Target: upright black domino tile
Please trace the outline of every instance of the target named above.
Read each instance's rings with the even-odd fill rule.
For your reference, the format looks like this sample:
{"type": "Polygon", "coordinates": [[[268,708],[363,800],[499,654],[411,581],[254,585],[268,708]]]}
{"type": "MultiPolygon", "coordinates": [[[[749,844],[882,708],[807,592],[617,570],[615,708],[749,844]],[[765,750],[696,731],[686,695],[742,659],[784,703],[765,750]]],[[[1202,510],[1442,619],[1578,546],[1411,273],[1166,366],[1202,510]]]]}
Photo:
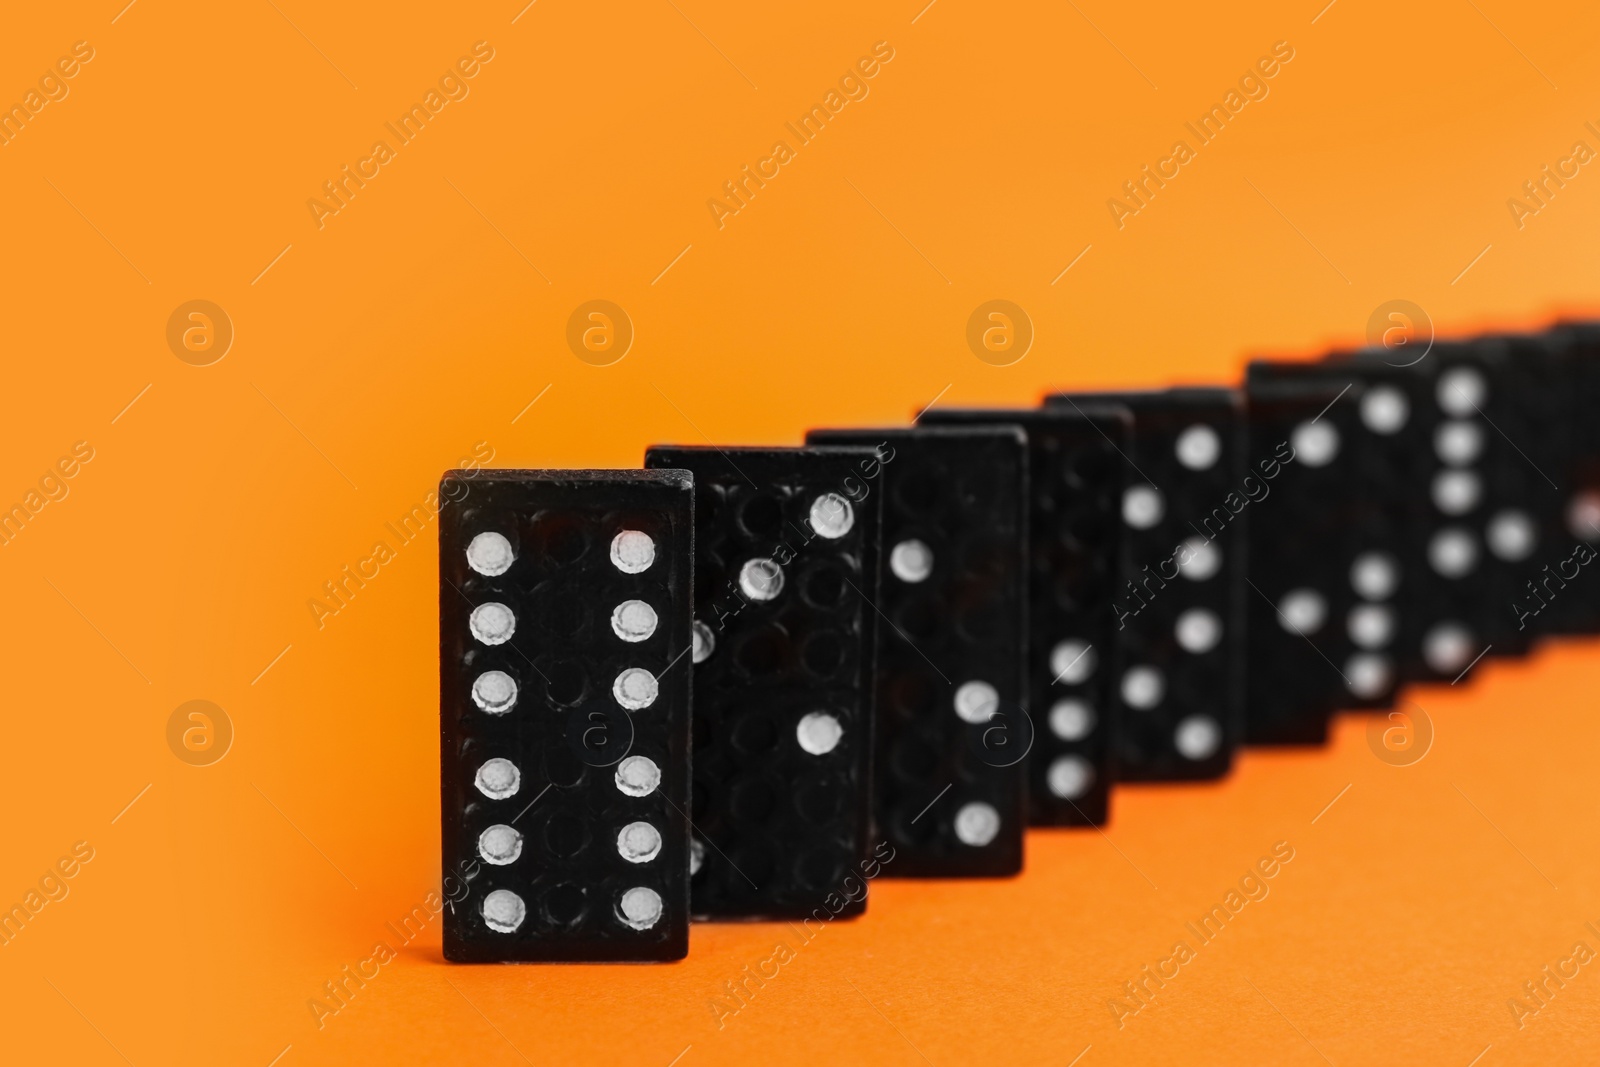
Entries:
{"type": "Polygon", "coordinates": [[[1404,565],[1406,517],[1392,510],[1395,476],[1366,477],[1353,458],[1360,458],[1362,384],[1356,375],[1331,376],[1323,364],[1257,362],[1248,366],[1245,395],[1246,454],[1249,473],[1270,495],[1253,504],[1247,562],[1245,744],[1314,744],[1326,741],[1328,718],[1340,708],[1384,708],[1393,704],[1398,678],[1394,652],[1389,647],[1367,647],[1361,619],[1376,616],[1392,638],[1405,624],[1408,589],[1419,565],[1404,565]]]}
{"type": "Polygon", "coordinates": [[[867,906],[860,866],[870,850],[870,778],[878,555],[878,503],[859,468],[875,463],[868,449],[653,447],[646,454],[646,468],[685,468],[695,475],[696,559],[691,893],[693,917],[715,920],[796,919],[816,914],[857,915],[867,906]]]}
{"type": "Polygon", "coordinates": [[[1567,466],[1577,451],[1574,430],[1589,416],[1577,405],[1573,363],[1564,357],[1561,335],[1547,333],[1530,335],[1491,335],[1467,345],[1445,345],[1436,353],[1435,400],[1449,423],[1474,429],[1482,447],[1464,467],[1482,478],[1482,500],[1466,529],[1480,548],[1476,562],[1461,578],[1480,604],[1478,632],[1463,654],[1476,657],[1482,649],[1494,656],[1525,654],[1540,635],[1587,629],[1577,618],[1590,612],[1583,595],[1566,596],[1557,569],[1577,545],[1566,526],[1572,484],[1567,466]],[[1522,604],[1537,603],[1542,592],[1547,610],[1520,612],[1522,604]]]}
{"type": "Polygon", "coordinates": [[[1400,425],[1386,435],[1388,451],[1399,450],[1408,460],[1400,497],[1387,485],[1396,514],[1407,514],[1411,546],[1405,620],[1396,651],[1401,679],[1456,683],[1489,652],[1502,657],[1526,653],[1537,631],[1518,624],[1512,608],[1520,578],[1542,543],[1561,522],[1562,498],[1543,470],[1556,467],[1566,450],[1561,420],[1540,418],[1537,411],[1561,390],[1550,378],[1557,357],[1545,338],[1506,338],[1436,343],[1421,357],[1374,349],[1333,357],[1327,364],[1332,375],[1357,374],[1364,388],[1363,423],[1380,410],[1400,425]]]}
{"type": "Polygon", "coordinates": [[[1115,599],[1119,591],[1125,549],[1120,511],[1124,477],[1121,452],[1126,450],[1131,417],[1124,409],[1085,415],[1059,408],[1024,410],[949,409],[935,407],[919,416],[920,425],[1014,425],[1026,432],[1029,449],[1028,709],[1033,721],[1033,746],[1028,758],[1030,824],[1049,826],[1103,825],[1108,819],[1111,785],[1118,777],[1114,742],[1123,713],[1115,681],[1119,674],[1115,599]],[[1094,649],[1099,670],[1081,671],[1080,649],[1094,649]]]}
{"type": "Polygon", "coordinates": [[[463,876],[469,892],[444,913],[444,956],[456,962],[659,961],[683,958],[687,951],[689,917],[690,646],[694,547],[692,480],[687,471],[478,471],[448,471],[440,485],[440,594],[442,858],[446,874],[463,876]]]}
{"type": "Polygon", "coordinates": [[[892,877],[1006,876],[1021,871],[1027,805],[1026,755],[1031,724],[1022,707],[1027,691],[1026,537],[1027,443],[1019,429],[922,428],[811,431],[808,444],[875,447],[879,464],[876,486],[881,490],[882,553],[874,799],[876,831],[894,851],[881,872],[892,877]]]}
{"type": "MultiPolygon", "coordinates": [[[[1355,647],[1383,658],[1397,682],[1454,680],[1483,643],[1477,639],[1483,628],[1484,601],[1468,585],[1447,579],[1448,563],[1464,552],[1476,557],[1474,544],[1461,547],[1461,506],[1477,506],[1461,499],[1460,475],[1440,462],[1437,452],[1441,417],[1432,367],[1419,371],[1410,352],[1365,349],[1350,353],[1334,353],[1321,362],[1274,365],[1270,373],[1309,388],[1318,383],[1340,393],[1337,416],[1330,416],[1325,425],[1335,432],[1336,453],[1331,463],[1352,483],[1352,506],[1381,510],[1394,539],[1379,549],[1400,590],[1394,597],[1366,597],[1352,584],[1356,599],[1343,614],[1329,613],[1325,625],[1305,628],[1304,636],[1321,647],[1339,628],[1355,647]],[[1440,512],[1441,499],[1454,513],[1440,512]]],[[[1321,596],[1321,587],[1307,586],[1321,596]]]]}
{"type": "Polygon", "coordinates": [[[1142,392],[1062,394],[1046,399],[1053,409],[1090,412],[1109,404],[1132,413],[1132,433],[1123,453],[1127,469],[1121,512],[1129,547],[1130,567],[1114,603],[1120,666],[1116,681],[1122,706],[1117,758],[1121,778],[1152,781],[1211,779],[1226,775],[1243,732],[1245,550],[1251,506],[1246,494],[1240,399],[1232,389],[1177,388],[1142,392]]]}

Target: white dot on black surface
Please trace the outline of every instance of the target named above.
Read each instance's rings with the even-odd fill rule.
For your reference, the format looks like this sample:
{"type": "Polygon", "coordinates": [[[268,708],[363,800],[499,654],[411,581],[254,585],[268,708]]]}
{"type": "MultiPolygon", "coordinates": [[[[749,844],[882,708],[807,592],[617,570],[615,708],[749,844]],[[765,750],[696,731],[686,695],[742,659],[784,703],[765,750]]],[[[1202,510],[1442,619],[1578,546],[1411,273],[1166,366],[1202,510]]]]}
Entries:
{"type": "Polygon", "coordinates": [[[1080,640],[1070,639],[1055,644],[1050,657],[1050,669],[1056,683],[1074,685],[1084,683],[1094,672],[1098,662],[1097,654],[1092,646],[1080,640]]]}
{"type": "Polygon", "coordinates": [[[1091,733],[1095,725],[1096,717],[1093,709],[1086,701],[1075,698],[1066,698],[1055,702],[1051,709],[1048,722],[1052,733],[1059,739],[1071,742],[1083,740],[1091,733]]]}
{"type": "Polygon", "coordinates": [[[496,889],[486,895],[481,908],[481,913],[488,928],[500,933],[512,933],[519,927],[525,918],[526,910],[522,899],[514,892],[504,889],[496,889]]]}
{"type": "Polygon", "coordinates": [[[851,503],[838,493],[827,493],[816,497],[809,508],[809,520],[813,529],[819,536],[829,539],[837,539],[848,533],[853,526],[854,516],[851,503]]]}
{"type": "Polygon", "coordinates": [[[1121,684],[1121,694],[1125,704],[1138,710],[1148,710],[1157,706],[1163,699],[1165,688],[1163,674],[1153,666],[1139,665],[1130,668],[1124,673],[1121,684]]]}
{"type": "Polygon", "coordinates": [[[1392,678],[1392,668],[1388,657],[1375,653],[1364,652],[1355,654],[1347,660],[1344,672],[1347,687],[1352,694],[1361,699],[1374,699],[1384,694],[1390,686],[1392,678]]]}
{"type": "Polygon", "coordinates": [[[1130,486],[1123,494],[1122,513],[1124,521],[1131,527],[1142,530],[1155,526],[1164,515],[1165,505],[1163,496],[1155,487],[1147,484],[1130,486]]]}
{"type": "Polygon", "coordinates": [[[508,570],[514,561],[514,552],[508,539],[498,532],[486,531],[475,535],[465,552],[469,566],[478,573],[489,577],[498,576],[508,570]]]}
{"type": "Polygon", "coordinates": [[[1214,718],[1204,715],[1191,715],[1180,721],[1174,733],[1174,746],[1182,757],[1192,761],[1200,761],[1214,755],[1221,746],[1222,735],[1220,726],[1214,718]]]}
{"type": "Polygon", "coordinates": [[[1289,632],[1308,636],[1319,631],[1326,619],[1328,607],[1326,598],[1314,589],[1300,588],[1287,592],[1278,605],[1278,617],[1280,625],[1289,632]]]}
{"type": "Polygon", "coordinates": [[[611,626],[614,633],[623,640],[632,643],[642,642],[652,636],[658,624],[658,618],[654,609],[648,604],[639,600],[628,600],[617,605],[611,616],[611,626]]]}
{"type": "Polygon", "coordinates": [[[1394,611],[1387,604],[1364,604],[1354,606],[1347,617],[1347,632],[1352,642],[1359,647],[1370,650],[1384,647],[1392,641],[1395,629],[1394,611]]]}
{"type": "Polygon", "coordinates": [[[1383,600],[1393,595],[1398,586],[1400,575],[1398,563],[1387,553],[1370,551],[1361,554],[1352,562],[1350,577],[1352,587],[1357,594],[1367,600],[1383,600]]]}
{"type": "Polygon", "coordinates": [[[837,717],[826,712],[810,712],[801,718],[796,727],[797,740],[803,750],[811,755],[824,755],[836,748],[843,736],[843,728],[837,717]]]}
{"type": "Polygon", "coordinates": [[[1093,766],[1080,756],[1068,755],[1057,758],[1052,762],[1047,772],[1047,785],[1052,794],[1060,799],[1075,800],[1084,795],[1092,784],[1094,779],[1093,766]]]}
{"type": "Polygon", "coordinates": [[[1193,654],[1202,654],[1216,647],[1222,638],[1223,628],[1221,620],[1216,613],[1204,608],[1195,607],[1185,610],[1176,620],[1174,634],[1180,647],[1193,654]]]}
{"type": "Polygon", "coordinates": [[[1387,435],[1394,434],[1403,428],[1409,417],[1409,402],[1404,392],[1394,386],[1382,385],[1369,391],[1361,398],[1360,413],[1363,424],[1372,432],[1387,435]]]}
{"type": "Polygon", "coordinates": [[[472,699],[479,708],[490,714],[504,714],[514,706],[517,698],[517,685],[510,675],[502,671],[491,670],[478,675],[472,686],[472,699]]]}
{"type": "Polygon", "coordinates": [[[741,567],[738,579],[740,590],[747,599],[754,601],[769,601],[777,597],[783,589],[785,580],[781,566],[771,559],[763,557],[748,560],[741,567]]]}
{"type": "Polygon", "coordinates": [[[504,758],[496,757],[485,761],[480,767],[475,776],[475,784],[479,792],[490,799],[499,800],[512,796],[518,791],[520,782],[520,771],[511,761],[504,758]]]}
{"type": "Polygon", "coordinates": [[[1479,412],[1488,395],[1488,386],[1482,374],[1473,367],[1456,367],[1443,372],[1436,383],[1436,399],[1442,411],[1449,416],[1464,417],[1479,412]]]}
{"type": "Polygon", "coordinates": [[[1474,571],[1478,558],[1478,545],[1472,534],[1463,528],[1450,527],[1438,531],[1429,542],[1427,551],[1430,564],[1437,573],[1449,579],[1459,579],[1474,571]]]}
{"type": "Polygon", "coordinates": [[[644,532],[632,530],[623,530],[613,537],[609,552],[611,561],[618,570],[626,574],[637,574],[646,570],[653,564],[655,557],[655,544],[652,538],[644,532]]]}
{"type": "Polygon", "coordinates": [[[1537,529],[1531,516],[1518,509],[1506,509],[1497,513],[1490,518],[1486,533],[1486,541],[1491,552],[1499,559],[1510,562],[1517,562],[1525,559],[1533,553],[1537,542],[1537,529]]]}
{"type": "Polygon", "coordinates": [[[633,887],[623,893],[617,908],[618,917],[626,926],[639,931],[650,929],[660,920],[664,909],[662,899],[656,891],[647,887],[633,887]]]}
{"type": "Polygon", "coordinates": [[[697,664],[706,661],[713,654],[716,644],[713,631],[704,623],[697,619],[692,622],[692,661],[697,664]]]}
{"type": "Polygon", "coordinates": [[[1444,622],[1433,627],[1423,636],[1423,656],[1429,667],[1441,674],[1452,675],[1466,667],[1474,654],[1472,634],[1464,625],[1452,622],[1444,622]]]}
{"type": "Polygon", "coordinates": [[[1569,500],[1565,515],[1568,531],[1581,541],[1592,542],[1600,540],[1600,493],[1590,490],[1577,493],[1569,500]]]}
{"type": "Polygon", "coordinates": [[[473,636],[483,644],[494,646],[502,644],[509,640],[515,629],[515,617],[510,608],[500,603],[492,602],[480,605],[473,610],[469,618],[469,627],[473,636]]]}
{"type": "Polygon", "coordinates": [[[630,755],[621,760],[614,775],[615,784],[622,793],[634,797],[646,796],[657,789],[661,780],[661,772],[656,763],[649,758],[641,755],[630,755]]]}
{"type": "Polygon", "coordinates": [[[1325,466],[1337,456],[1340,446],[1340,436],[1336,427],[1328,421],[1314,420],[1299,424],[1292,432],[1290,441],[1295,461],[1314,468],[1325,466]]]}
{"type": "Polygon", "coordinates": [[[931,549],[920,540],[909,539],[898,543],[892,549],[889,562],[891,571],[899,580],[909,583],[918,583],[926,579],[932,571],[933,555],[931,549]]]}
{"type": "Polygon", "coordinates": [[[635,667],[626,669],[617,675],[612,687],[613,695],[619,705],[630,711],[641,710],[651,705],[658,696],[659,686],[655,677],[647,670],[635,667]]]}
{"type": "Polygon", "coordinates": [[[968,681],[959,686],[953,697],[953,706],[959,718],[968,723],[979,724],[989,721],[998,709],[999,699],[998,693],[994,686],[984,681],[968,681]]]}
{"type": "Polygon", "coordinates": [[[1444,469],[1435,475],[1431,488],[1431,499],[1441,513],[1452,516],[1463,515],[1477,506],[1482,494],[1482,480],[1475,471],[1468,469],[1444,469]]]}
{"type": "Polygon", "coordinates": [[[652,824],[642,821],[636,821],[625,825],[619,833],[617,841],[618,854],[625,860],[631,863],[640,864],[648,862],[659,854],[662,844],[661,834],[652,824]]]}
{"type": "Polygon", "coordinates": [[[1202,424],[1195,424],[1185,429],[1178,437],[1175,446],[1175,453],[1179,461],[1185,468],[1196,471],[1207,470],[1216,464],[1221,452],[1221,439],[1212,427],[1202,424]]]}
{"type": "Polygon", "coordinates": [[[992,842],[998,835],[1001,825],[1000,813],[991,805],[983,802],[969,802],[959,809],[954,820],[954,829],[957,837],[963,844],[973,847],[983,847],[992,842]]]}
{"type": "Polygon", "coordinates": [[[496,824],[485,829],[479,836],[478,847],[480,856],[487,862],[497,866],[510,864],[520,856],[523,838],[521,833],[511,826],[503,824],[496,824]]]}
{"type": "Polygon", "coordinates": [[[1177,564],[1181,575],[1190,580],[1198,582],[1207,580],[1217,574],[1221,567],[1222,559],[1221,551],[1213,540],[1202,537],[1195,537],[1187,540],[1180,545],[1176,555],[1177,564]]]}
{"type": "Polygon", "coordinates": [[[1476,461],[1482,452],[1484,444],[1484,436],[1482,428],[1477,422],[1454,420],[1441,423],[1435,431],[1434,441],[1435,451],[1441,462],[1454,467],[1466,466],[1476,461]]]}

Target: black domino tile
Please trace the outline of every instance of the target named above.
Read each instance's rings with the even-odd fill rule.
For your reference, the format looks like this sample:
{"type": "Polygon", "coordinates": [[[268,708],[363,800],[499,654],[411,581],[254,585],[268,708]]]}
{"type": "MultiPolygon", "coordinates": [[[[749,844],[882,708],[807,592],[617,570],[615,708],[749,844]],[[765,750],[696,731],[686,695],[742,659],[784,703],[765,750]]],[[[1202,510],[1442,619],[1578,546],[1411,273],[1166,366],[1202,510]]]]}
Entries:
{"type": "Polygon", "coordinates": [[[878,553],[878,502],[858,468],[872,463],[871,452],[786,448],[654,447],[646,455],[646,467],[692,470],[696,497],[696,542],[693,831],[691,901],[694,918],[735,920],[857,915],[866,907],[861,865],[869,849],[870,776],[878,553]]]}
{"type": "Polygon", "coordinates": [[[1111,784],[1118,778],[1114,740],[1123,714],[1114,680],[1119,675],[1116,612],[1124,550],[1120,512],[1123,483],[1122,451],[1126,449],[1131,417],[1124,410],[1085,415],[1057,408],[1022,410],[955,409],[935,407],[919,416],[923,425],[1010,425],[1026,432],[1029,448],[1028,712],[1032,721],[1033,745],[1028,757],[1030,824],[1045,826],[1103,825],[1109,818],[1111,784]],[[1065,641],[1096,649],[1101,669],[1069,680],[1051,667],[1052,653],[1065,641]]]}
{"type": "Polygon", "coordinates": [[[1117,760],[1121,778],[1137,781],[1169,781],[1218,778],[1228,773],[1243,727],[1245,552],[1253,507],[1246,493],[1240,397],[1227,389],[1180,388],[1134,392],[1061,394],[1046,399],[1053,409],[1090,413],[1109,405],[1131,412],[1132,429],[1123,452],[1126,485],[1121,509],[1130,564],[1113,606],[1118,624],[1115,683],[1122,704],[1117,760]]]}
{"type": "Polygon", "coordinates": [[[594,961],[664,961],[687,954],[689,911],[690,648],[694,503],[686,471],[496,471],[448,471],[440,484],[440,684],[442,858],[446,873],[463,876],[467,892],[446,907],[443,929],[444,956],[455,962],[594,961]],[[505,616],[495,605],[512,613],[509,638],[495,624],[505,616]],[[505,707],[509,679],[515,694],[505,707]]]}
{"type": "Polygon", "coordinates": [[[1340,709],[1379,709],[1392,706],[1400,678],[1394,647],[1408,623],[1411,590],[1423,577],[1421,540],[1406,535],[1413,524],[1393,503],[1416,489],[1388,465],[1388,453],[1368,447],[1360,412],[1365,388],[1355,374],[1330,374],[1324,365],[1257,361],[1248,368],[1246,392],[1247,465],[1251,475],[1271,493],[1253,506],[1247,559],[1246,744],[1311,744],[1326,741],[1329,716],[1340,709]],[[1388,638],[1374,647],[1358,641],[1366,618],[1378,618],[1388,638]]]}
{"type": "Polygon", "coordinates": [[[1541,635],[1588,630],[1599,582],[1592,584],[1589,595],[1568,595],[1560,570],[1581,541],[1570,530],[1568,512],[1578,474],[1568,463],[1584,451],[1577,438],[1583,424],[1581,362],[1565,358],[1562,334],[1489,336],[1467,343],[1438,345],[1416,369],[1433,364],[1430,380],[1442,421],[1475,428],[1482,445],[1479,456],[1457,466],[1483,484],[1479,502],[1470,512],[1450,520],[1470,534],[1478,551],[1476,563],[1460,581],[1481,604],[1473,655],[1481,647],[1495,657],[1524,654],[1541,635]]]}
{"type": "Polygon", "coordinates": [[[1026,583],[1027,457],[1025,436],[1017,429],[916,428],[910,429],[812,431],[808,444],[873,447],[880,463],[873,488],[881,493],[882,553],[874,802],[876,831],[894,852],[881,867],[885,877],[1005,876],[1021,870],[1027,794],[1026,761],[1031,723],[1026,714],[1026,583]]]}

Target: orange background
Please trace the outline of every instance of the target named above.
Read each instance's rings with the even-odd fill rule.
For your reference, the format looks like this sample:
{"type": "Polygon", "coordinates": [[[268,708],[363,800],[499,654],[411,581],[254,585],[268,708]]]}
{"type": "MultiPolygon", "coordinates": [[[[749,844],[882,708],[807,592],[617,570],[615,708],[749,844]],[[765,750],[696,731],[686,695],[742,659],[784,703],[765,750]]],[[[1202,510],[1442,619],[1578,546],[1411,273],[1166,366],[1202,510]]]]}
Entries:
{"type": "Polygon", "coordinates": [[[1600,120],[1594,5],[1305,3],[1208,5],[738,4],[702,0],[364,5],[96,0],[10,10],[0,42],[0,103],[23,97],[81,39],[95,55],[0,153],[8,250],[0,269],[7,388],[0,395],[0,505],[19,503],[80,440],[95,454],[0,552],[6,659],[0,903],[19,902],[81,840],[94,856],[0,953],[7,1059],[81,1063],[718,1063],[1423,1062],[1572,1063],[1600,1031],[1600,966],[1586,966],[1519,1030],[1506,1003],[1581,940],[1600,950],[1600,859],[1593,843],[1600,655],[1578,642],[1489,668],[1474,686],[1413,693],[1437,736],[1424,760],[1401,768],[1374,757],[1363,720],[1343,718],[1327,750],[1246,753],[1220,786],[1118,789],[1107,831],[1031,833],[1026,874],[1010,882],[876,883],[867,916],[804,943],[786,925],[696,926],[688,960],[669,966],[445,967],[435,920],[321,1027],[307,1003],[438,886],[435,533],[399,547],[384,526],[423,502],[439,475],[486,441],[498,466],[636,466],[648,442],[796,443],[809,426],[899,422],[927,401],[1032,403],[1046,387],[1237,380],[1246,354],[1306,353],[1362,339],[1371,310],[1394,297],[1418,302],[1443,332],[1537,323],[1596,299],[1600,179],[1584,170],[1519,230],[1505,203],[1600,120]],[[1296,849],[1270,889],[1120,1030],[1107,1004],[1279,840],[1296,849]],[[1255,101],[1119,231],[1105,203],[1282,39],[1296,52],[1255,101]],[[705,204],[882,40],[895,58],[721,230],[705,204]],[[320,230],[307,205],[480,40],[495,51],[468,87],[320,230]],[[965,347],[967,315],[993,297],[1025,307],[1038,338],[1020,363],[995,368],[965,347]],[[626,308],[637,338],[621,362],[597,368],[567,350],[567,316],[597,297],[626,308]],[[192,367],[168,350],[167,317],[192,298],[220,304],[237,334],[219,363],[192,367]],[[220,705],[236,733],[220,763],[186,765],[166,742],[173,709],[194,698],[220,705]],[[382,539],[397,555],[320,629],[307,602],[382,539]],[[712,1000],[783,942],[795,958],[720,1029],[712,1000]]]}

